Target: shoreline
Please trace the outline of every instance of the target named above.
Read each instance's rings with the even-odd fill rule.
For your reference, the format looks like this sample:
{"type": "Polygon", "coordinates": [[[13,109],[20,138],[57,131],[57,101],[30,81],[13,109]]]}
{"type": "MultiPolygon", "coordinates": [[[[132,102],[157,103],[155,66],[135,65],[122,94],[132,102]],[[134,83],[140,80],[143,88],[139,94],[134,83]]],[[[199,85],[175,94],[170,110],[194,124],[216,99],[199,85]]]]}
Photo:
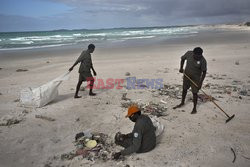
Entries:
{"type": "Polygon", "coordinates": [[[173,86],[178,93],[182,90],[178,87],[182,84],[182,75],[178,71],[181,56],[188,50],[192,50],[195,46],[202,46],[208,65],[208,73],[203,85],[204,91],[217,99],[217,103],[230,115],[235,114],[235,118],[225,125],[226,117],[210,102],[198,102],[198,113],[194,115],[190,114],[192,107],[192,94],[189,90],[186,100],[186,105],[180,109],[175,110],[171,108],[180,102],[180,98],[167,95],[160,95],[158,90],[146,89],[128,89],[94,90],[97,96],[93,97],[88,96],[88,91],[80,91],[81,99],[73,99],[75,88],[78,78],[78,65],[70,74],[70,79],[62,84],[59,89],[59,95],[55,101],[41,108],[23,108],[18,101],[20,92],[23,88],[40,86],[66,72],[81,53],[82,48],[65,48],[47,49],[4,53],[0,52],[0,108],[0,122],[6,117],[21,119],[18,123],[7,126],[0,126],[0,163],[5,166],[23,166],[27,167],[40,166],[89,166],[100,167],[115,166],[122,167],[126,165],[135,166],[208,166],[249,166],[249,160],[241,155],[249,157],[250,153],[250,117],[249,113],[250,101],[250,96],[240,94],[242,87],[250,85],[250,76],[249,72],[250,60],[249,56],[250,50],[250,31],[244,31],[240,30],[220,32],[215,31],[198,34],[193,37],[167,40],[152,41],[152,43],[142,43],[136,44],[128,42],[128,45],[100,47],[91,55],[98,78],[104,79],[111,78],[125,78],[128,71],[131,77],[152,79],[157,78],[162,78],[165,85],[173,86]],[[61,160],[61,155],[71,152],[75,148],[73,143],[75,134],[87,130],[104,133],[113,138],[116,132],[120,131],[124,133],[132,131],[133,123],[124,118],[127,112],[126,108],[121,107],[123,102],[122,98],[125,93],[132,100],[144,104],[152,102],[166,106],[167,117],[159,117],[165,128],[161,141],[154,150],[144,154],[134,154],[119,162],[109,160],[105,162],[100,161],[92,162],[79,156],[71,160],[61,160]],[[36,118],[37,114],[55,119],[55,121],[49,121],[36,118]],[[232,164],[233,156],[231,148],[235,150],[237,157],[236,161],[232,164]],[[20,73],[15,70],[22,68],[29,70],[20,73]],[[235,86],[237,90],[233,91],[235,86]]]}

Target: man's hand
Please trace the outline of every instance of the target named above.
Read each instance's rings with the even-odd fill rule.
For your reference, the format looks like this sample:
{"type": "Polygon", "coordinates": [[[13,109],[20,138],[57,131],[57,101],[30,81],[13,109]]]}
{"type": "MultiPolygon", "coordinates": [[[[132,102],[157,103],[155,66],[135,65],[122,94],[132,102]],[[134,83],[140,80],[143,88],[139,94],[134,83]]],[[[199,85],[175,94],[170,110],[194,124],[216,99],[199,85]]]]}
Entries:
{"type": "Polygon", "coordinates": [[[69,71],[72,71],[73,69],[73,67],[69,68],[69,71]]]}
{"type": "Polygon", "coordinates": [[[179,68],[179,72],[182,73],[185,71],[181,68],[180,70],[179,68]]]}
{"type": "Polygon", "coordinates": [[[115,140],[118,141],[123,141],[125,137],[125,135],[123,134],[120,133],[122,132],[117,132],[115,136],[115,140]]]}
{"type": "Polygon", "coordinates": [[[96,71],[93,71],[95,77],[97,75],[96,71]]]}
{"type": "Polygon", "coordinates": [[[117,152],[113,154],[113,158],[114,160],[118,160],[120,158],[121,154],[121,152],[117,152]]]}

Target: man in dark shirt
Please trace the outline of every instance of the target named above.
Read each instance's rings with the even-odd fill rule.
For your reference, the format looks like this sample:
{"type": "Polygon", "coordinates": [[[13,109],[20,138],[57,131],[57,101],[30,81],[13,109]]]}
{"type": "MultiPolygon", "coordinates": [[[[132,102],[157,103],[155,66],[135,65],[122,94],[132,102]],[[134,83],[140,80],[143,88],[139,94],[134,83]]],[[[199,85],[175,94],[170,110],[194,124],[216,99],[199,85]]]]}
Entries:
{"type": "Polygon", "coordinates": [[[191,114],[193,114],[197,113],[196,107],[198,98],[198,92],[201,87],[206,75],[207,68],[207,64],[206,59],[202,56],[203,51],[200,47],[196,47],[193,51],[189,51],[184,54],[181,58],[180,70],[178,71],[181,73],[185,72],[184,73],[195,82],[198,87],[196,87],[184,74],[183,81],[183,86],[182,99],[181,103],[173,108],[174,109],[178,108],[184,105],[185,101],[186,93],[187,95],[187,90],[191,87],[193,95],[193,103],[194,105],[191,114]],[[183,66],[185,62],[185,60],[187,61],[186,64],[185,71],[183,71],[183,66]]]}
{"type": "Polygon", "coordinates": [[[78,83],[76,87],[76,90],[74,98],[81,98],[81,96],[78,96],[78,93],[81,85],[83,81],[90,81],[90,88],[89,95],[91,96],[95,96],[96,94],[92,92],[94,81],[94,79],[91,73],[90,69],[92,69],[95,77],[96,75],[96,73],[93,66],[92,62],[91,53],[93,53],[95,49],[95,47],[93,44],[89,44],[87,50],[82,51],[81,55],[79,57],[73,65],[69,70],[70,71],[72,71],[74,67],[75,66],[79,63],[81,63],[79,69],[79,78],[78,83]]]}
{"type": "Polygon", "coordinates": [[[136,106],[133,106],[129,107],[127,116],[133,122],[135,122],[134,128],[132,132],[133,133],[126,134],[122,134],[118,132],[115,137],[115,143],[125,148],[125,149],[120,152],[115,153],[114,155],[114,159],[118,160],[121,155],[128,155],[136,152],[137,153],[142,153],[150,151],[155,148],[156,144],[156,140],[155,129],[151,120],[148,116],[141,114],[141,113],[140,109],[136,106]]]}

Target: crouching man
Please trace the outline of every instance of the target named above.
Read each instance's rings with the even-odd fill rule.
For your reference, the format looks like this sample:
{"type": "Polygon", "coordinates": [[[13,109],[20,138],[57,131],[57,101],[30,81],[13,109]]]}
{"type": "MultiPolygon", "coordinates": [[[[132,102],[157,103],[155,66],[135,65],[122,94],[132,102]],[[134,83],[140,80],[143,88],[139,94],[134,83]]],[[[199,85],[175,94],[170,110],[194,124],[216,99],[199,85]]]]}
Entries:
{"type": "Polygon", "coordinates": [[[128,108],[128,112],[126,116],[127,117],[133,122],[135,123],[132,133],[126,134],[121,134],[120,132],[116,133],[115,138],[115,143],[125,148],[121,151],[114,154],[113,157],[116,161],[117,160],[119,159],[121,155],[125,156],[134,153],[143,153],[148,152],[155,148],[156,144],[156,140],[155,129],[151,120],[148,116],[141,114],[141,113],[140,109],[136,106],[132,106],[128,108]]]}

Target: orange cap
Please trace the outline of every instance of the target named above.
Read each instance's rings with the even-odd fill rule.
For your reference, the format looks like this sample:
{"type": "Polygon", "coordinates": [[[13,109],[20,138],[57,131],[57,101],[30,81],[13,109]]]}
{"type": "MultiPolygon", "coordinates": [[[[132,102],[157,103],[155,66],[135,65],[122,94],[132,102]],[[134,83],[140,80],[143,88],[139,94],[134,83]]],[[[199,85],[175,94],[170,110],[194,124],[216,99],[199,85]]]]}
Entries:
{"type": "Polygon", "coordinates": [[[133,105],[128,108],[128,112],[126,116],[124,117],[129,117],[135,113],[141,110],[135,105],[133,105]]]}

